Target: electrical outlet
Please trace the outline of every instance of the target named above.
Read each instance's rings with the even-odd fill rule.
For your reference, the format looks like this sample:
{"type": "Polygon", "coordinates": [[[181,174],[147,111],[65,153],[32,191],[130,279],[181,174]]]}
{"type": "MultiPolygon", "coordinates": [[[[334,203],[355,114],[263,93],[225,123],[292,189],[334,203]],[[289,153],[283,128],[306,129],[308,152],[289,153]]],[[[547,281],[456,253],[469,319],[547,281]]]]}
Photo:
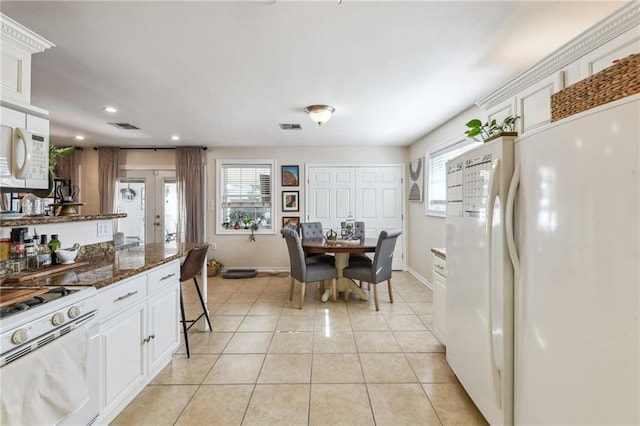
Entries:
{"type": "Polygon", "coordinates": [[[215,209],[215,200],[213,200],[209,199],[207,202],[207,207],[209,211],[214,211],[215,209]]]}
{"type": "Polygon", "coordinates": [[[98,222],[97,225],[97,237],[108,237],[110,234],[110,229],[109,222],[98,222]]]}
{"type": "Polygon", "coordinates": [[[216,243],[211,243],[210,246],[211,250],[215,251],[216,249],[216,243]]]}

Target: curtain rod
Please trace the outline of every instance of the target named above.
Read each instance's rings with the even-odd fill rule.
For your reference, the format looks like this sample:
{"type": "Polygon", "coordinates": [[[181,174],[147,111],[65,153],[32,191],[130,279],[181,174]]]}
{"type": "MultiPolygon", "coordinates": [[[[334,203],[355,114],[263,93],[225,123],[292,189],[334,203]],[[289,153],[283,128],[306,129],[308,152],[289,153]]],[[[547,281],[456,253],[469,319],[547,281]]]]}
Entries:
{"type": "MultiPolygon", "coordinates": [[[[119,147],[120,150],[151,150],[155,151],[160,150],[173,150],[177,148],[175,147],[119,147]]],[[[200,148],[205,151],[209,148],[205,146],[201,147],[200,148]]],[[[93,147],[93,150],[97,151],[101,147],[93,147]]]]}

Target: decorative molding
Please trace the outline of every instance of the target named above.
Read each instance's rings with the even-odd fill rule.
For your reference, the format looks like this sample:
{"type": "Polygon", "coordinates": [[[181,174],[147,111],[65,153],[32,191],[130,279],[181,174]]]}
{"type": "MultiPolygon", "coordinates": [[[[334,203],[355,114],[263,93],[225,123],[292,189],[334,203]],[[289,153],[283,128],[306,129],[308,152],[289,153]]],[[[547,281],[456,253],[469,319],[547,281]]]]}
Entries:
{"type": "Polygon", "coordinates": [[[497,90],[477,101],[476,105],[486,110],[515,95],[525,88],[538,82],[568,65],[627,31],[640,25],[640,2],[632,1],[604,20],[587,30],[548,56],[536,65],[520,74],[497,90]]]}
{"type": "Polygon", "coordinates": [[[1,28],[0,32],[3,42],[7,42],[15,44],[23,48],[32,54],[42,52],[56,45],[42,37],[3,14],[1,14],[0,23],[1,21],[1,28]]]}

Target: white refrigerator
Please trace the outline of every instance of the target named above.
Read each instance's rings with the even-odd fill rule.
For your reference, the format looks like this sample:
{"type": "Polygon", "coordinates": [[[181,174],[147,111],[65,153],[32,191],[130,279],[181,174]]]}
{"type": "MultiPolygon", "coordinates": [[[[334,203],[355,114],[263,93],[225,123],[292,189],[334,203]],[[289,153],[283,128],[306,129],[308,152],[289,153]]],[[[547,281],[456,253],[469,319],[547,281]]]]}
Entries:
{"type": "Polygon", "coordinates": [[[527,133],[513,144],[500,142],[486,144],[448,162],[447,249],[447,360],[476,405],[491,424],[543,425],[640,424],[640,96],[635,95],[587,111],[527,133]],[[489,161],[482,166],[474,166],[480,156],[489,161]],[[473,167],[484,170],[476,175],[473,167]],[[513,145],[513,157],[508,152],[513,145]]]}

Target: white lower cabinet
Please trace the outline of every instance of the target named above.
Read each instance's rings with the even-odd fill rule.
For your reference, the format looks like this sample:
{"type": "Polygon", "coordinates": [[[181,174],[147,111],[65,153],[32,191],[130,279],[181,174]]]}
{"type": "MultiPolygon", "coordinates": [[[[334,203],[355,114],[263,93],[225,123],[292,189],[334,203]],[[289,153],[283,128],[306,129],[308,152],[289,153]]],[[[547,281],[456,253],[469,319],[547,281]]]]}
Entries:
{"type": "Polygon", "coordinates": [[[172,287],[159,293],[160,294],[151,297],[148,303],[149,334],[147,343],[149,366],[149,371],[154,375],[166,364],[165,360],[172,355],[176,347],[176,343],[180,340],[178,328],[180,287],[176,287],[172,287]]]}
{"type": "Polygon", "coordinates": [[[433,276],[432,280],[433,284],[433,305],[434,311],[432,333],[443,345],[446,345],[446,262],[447,261],[434,254],[433,257],[433,276]]]}
{"type": "Polygon", "coordinates": [[[179,329],[179,298],[180,294],[179,269],[179,260],[171,262],[109,286],[99,293],[101,311],[100,315],[101,321],[100,327],[102,351],[101,368],[101,410],[97,424],[108,424],[119,414],[171,359],[180,342],[179,329]]]}
{"type": "Polygon", "coordinates": [[[145,374],[144,370],[145,366],[143,348],[141,344],[146,335],[146,312],[144,303],[140,303],[133,308],[127,310],[101,325],[101,330],[103,361],[102,369],[103,389],[102,407],[108,407],[122,397],[130,392],[135,386],[143,381],[145,374]]]}

